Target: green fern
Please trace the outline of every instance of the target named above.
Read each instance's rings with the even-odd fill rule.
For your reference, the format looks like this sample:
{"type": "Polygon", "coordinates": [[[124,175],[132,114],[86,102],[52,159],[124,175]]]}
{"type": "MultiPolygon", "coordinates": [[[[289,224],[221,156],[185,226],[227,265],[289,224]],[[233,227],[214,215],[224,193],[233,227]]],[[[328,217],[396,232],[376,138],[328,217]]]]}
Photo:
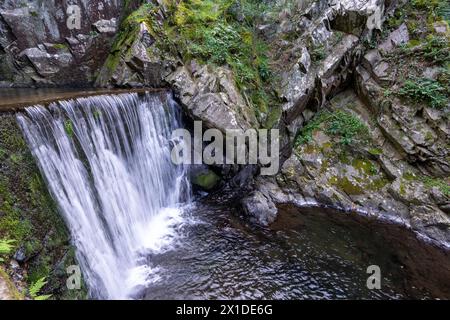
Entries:
{"type": "Polygon", "coordinates": [[[52,296],[50,295],[39,295],[39,293],[43,287],[47,284],[46,277],[43,277],[39,279],[29,287],[29,294],[33,300],[46,300],[50,298],[52,296]]]}
{"type": "MultiPolygon", "coordinates": [[[[14,245],[13,247],[14,240],[0,240],[0,255],[6,255],[10,254],[13,249],[14,245]]],[[[3,262],[4,260],[4,259],[0,257],[0,262],[3,262]]]]}

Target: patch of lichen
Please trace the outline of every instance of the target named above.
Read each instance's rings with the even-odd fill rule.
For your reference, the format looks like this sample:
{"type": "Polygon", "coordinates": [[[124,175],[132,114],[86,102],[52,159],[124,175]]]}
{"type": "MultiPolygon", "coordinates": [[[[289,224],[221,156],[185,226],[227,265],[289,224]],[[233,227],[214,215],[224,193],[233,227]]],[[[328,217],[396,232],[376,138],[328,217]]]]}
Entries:
{"type": "MultiPolygon", "coordinates": [[[[63,297],[67,292],[65,288],[65,277],[55,275],[56,266],[62,263],[67,253],[71,248],[69,241],[69,235],[63,220],[59,214],[55,204],[47,190],[44,182],[23,138],[15,119],[15,115],[11,113],[1,113],[0,118],[0,156],[1,160],[0,173],[0,238],[14,240],[15,247],[13,252],[19,250],[25,254],[25,266],[27,273],[26,281],[30,284],[43,277],[47,277],[48,284],[43,292],[53,294],[54,297],[63,297]]],[[[72,256],[69,264],[77,264],[72,256]]]]}

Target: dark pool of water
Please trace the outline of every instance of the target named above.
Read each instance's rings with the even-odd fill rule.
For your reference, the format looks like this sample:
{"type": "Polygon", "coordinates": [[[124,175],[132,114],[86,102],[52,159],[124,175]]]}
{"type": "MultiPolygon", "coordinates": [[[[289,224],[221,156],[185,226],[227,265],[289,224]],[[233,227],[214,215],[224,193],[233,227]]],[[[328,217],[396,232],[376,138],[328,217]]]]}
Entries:
{"type": "Polygon", "coordinates": [[[183,237],[173,250],[149,257],[150,265],[159,267],[161,280],[146,289],[144,299],[392,299],[450,297],[450,262],[448,253],[424,245],[410,232],[396,226],[384,225],[355,216],[351,216],[334,211],[314,208],[301,210],[287,206],[280,208],[279,220],[269,228],[259,228],[247,223],[228,205],[198,204],[190,213],[197,223],[187,225],[181,230],[183,237]],[[382,277],[381,290],[369,290],[366,284],[368,276],[367,269],[371,265],[378,265],[381,269],[382,277]]]}

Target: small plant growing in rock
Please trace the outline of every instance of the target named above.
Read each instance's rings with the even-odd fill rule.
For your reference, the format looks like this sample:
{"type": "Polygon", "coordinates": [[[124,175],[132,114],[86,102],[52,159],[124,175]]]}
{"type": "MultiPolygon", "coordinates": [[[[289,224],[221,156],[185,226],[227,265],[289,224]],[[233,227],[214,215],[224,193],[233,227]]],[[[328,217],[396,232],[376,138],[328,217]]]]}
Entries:
{"type": "Polygon", "coordinates": [[[357,136],[359,139],[363,139],[368,136],[368,129],[366,125],[357,117],[347,112],[339,110],[333,114],[328,126],[327,133],[341,137],[340,142],[345,145],[349,145],[354,141],[357,136]]]}
{"type": "Polygon", "coordinates": [[[440,63],[450,61],[450,47],[448,38],[444,36],[429,35],[426,42],[423,50],[424,54],[424,57],[437,63],[440,63]]]}
{"type": "Polygon", "coordinates": [[[325,59],[326,57],[326,51],[324,46],[322,45],[315,47],[310,51],[310,56],[312,61],[317,62],[319,62],[325,59]]]}
{"type": "Polygon", "coordinates": [[[33,300],[47,300],[52,296],[50,295],[40,295],[39,293],[43,287],[47,284],[46,277],[43,277],[39,279],[30,286],[28,291],[30,296],[33,300]]]}
{"type": "Polygon", "coordinates": [[[441,109],[447,105],[449,101],[446,92],[445,88],[437,81],[429,79],[423,78],[414,78],[406,80],[402,88],[398,92],[400,96],[409,98],[418,103],[422,102],[426,102],[430,106],[434,108],[441,109]]]}
{"type": "Polygon", "coordinates": [[[10,254],[13,249],[14,240],[0,240],[0,258],[0,262],[3,262],[4,260],[1,256],[2,255],[6,255],[10,254]]]}
{"type": "Polygon", "coordinates": [[[334,112],[325,111],[318,113],[301,131],[296,140],[296,146],[307,143],[309,143],[312,139],[314,131],[322,127],[324,131],[329,135],[334,136],[339,138],[341,144],[348,145],[358,141],[366,140],[368,137],[368,127],[357,117],[349,112],[338,110],[334,112]]]}

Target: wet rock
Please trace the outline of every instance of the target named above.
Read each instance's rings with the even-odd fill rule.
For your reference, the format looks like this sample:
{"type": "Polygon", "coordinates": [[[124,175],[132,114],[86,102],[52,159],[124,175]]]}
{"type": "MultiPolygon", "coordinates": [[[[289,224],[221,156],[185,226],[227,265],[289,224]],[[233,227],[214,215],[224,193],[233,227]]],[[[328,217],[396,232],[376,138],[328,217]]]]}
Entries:
{"type": "Polygon", "coordinates": [[[448,232],[450,229],[450,218],[443,212],[438,208],[434,206],[428,206],[422,205],[420,206],[415,206],[410,210],[411,220],[411,224],[414,229],[427,230],[428,236],[439,241],[450,241],[450,233],[448,232]]]}
{"type": "Polygon", "coordinates": [[[258,191],[255,191],[247,197],[243,198],[241,202],[243,208],[246,214],[254,221],[264,226],[268,226],[270,224],[275,221],[278,210],[272,200],[266,197],[265,195],[258,191]]]}
{"type": "Polygon", "coordinates": [[[17,262],[22,263],[26,260],[26,254],[25,249],[24,247],[20,247],[15,253],[13,257],[17,262]]]}
{"type": "Polygon", "coordinates": [[[111,18],[113,19],[107,20],[103,19],[99,20],[93,24],[93,25],[99,33],[115,33],[117,30],[117,19],[115,18],[111,18]]]}

